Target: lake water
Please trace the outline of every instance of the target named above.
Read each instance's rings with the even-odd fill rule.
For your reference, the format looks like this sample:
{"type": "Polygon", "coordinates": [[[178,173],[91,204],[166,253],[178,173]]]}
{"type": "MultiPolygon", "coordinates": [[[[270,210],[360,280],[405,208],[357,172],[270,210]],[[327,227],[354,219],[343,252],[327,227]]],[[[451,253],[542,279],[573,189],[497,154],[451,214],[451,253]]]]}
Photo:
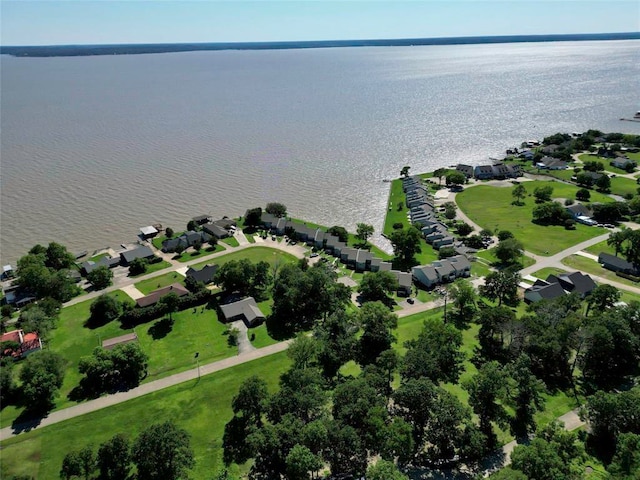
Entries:
{"type": "Polygon", "coordinates": [[[169,54],[55,58],[18,58],[1,56],[1,177],[0,258],[3,263],[13,262],[34,244],[57,240],[76,252],[133,241],[141,226],[158,223],[181,230],[192,216],[202,214],[239,216],[248,208],[276,200],[286,204],[291,215],[326,225],[341,224],[352,230],[357,222],[371,223],[381,231],[389,187],[382,179],[397,177],[402,166],[410,164],[414,173],[462,162],[478,165],[502,154],[506,148],[560,131],[571,132],[589,129],[640,133],[640,123],[619,121],[640,109],[640,41],[614,41],[484,45],[201,52],[169,54]]]}

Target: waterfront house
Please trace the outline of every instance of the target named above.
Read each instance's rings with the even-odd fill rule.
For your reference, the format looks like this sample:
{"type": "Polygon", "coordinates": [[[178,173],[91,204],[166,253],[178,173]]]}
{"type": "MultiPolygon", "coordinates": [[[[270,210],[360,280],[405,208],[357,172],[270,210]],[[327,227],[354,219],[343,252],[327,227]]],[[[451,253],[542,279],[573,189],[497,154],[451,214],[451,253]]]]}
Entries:
{"type": "Polygon", "coordinates": [[[159,232],[154,226],[146,226],[140,228],[141,235],[140,236],[144,239],[152,238],[156,236],[159,232]]]}
{"type": "Polygon", "coordinates": [[[192,222],[193,221],[198,225],[203,225],[208,223],[211,222],[211,217],[208,215],[200,215],[192,218],[192,222]]]}
{"type": "Polygon", "coordinates": [[[121,262],[124,266],[128,266],[134,259],[141,258],[149,260],[156,258],[151,248],[145,245],[146,246],[141,246],[134,249],[130,250],[120,253],[121,262]]]}
{"type": "Polygon", "coordinates": [[[34,294],[20,285],[15,283],[3,288],[2,294],[3,292],[2,304],[6,304],[21,308],[37,300],[34,294]]]}
{"type": "Polygon", "coordinates": [[[553,157],[545,156],[536,164],[537,167],[542,169],[557,170],[562,170],[567,169],[568,165],[567,162],[553,157]]]}
{"type": "Polygon", "coordinates": [[[474,167],[470,165],[463,164],[459,164],[455,167],[457,171],[463,173],[467,179],[472,178],[474,174],[474,167]]]}
{"type": "Polygon", "coordinates": [[[82,263],[81,268],[85,275],[89,273],[99,267],[104,266],[108,268],[114,268],[120,265],[121,257],[114,257],[106,256],[98,259],[99,260],[93,261],[89,260],[82,263]]]}
{"type": "Polygon", "coordinates": [[[226,229],[219,225],[215,223],[207,223],[202,228],[203,232],[218,239],[222,239],[226,238],[230,236],[230,232],[226,229]]]}
{"type": "Polygon", "coordinates": [[[13,267],[9,264],[3,266],[0,279],[4,280],[9,279],[14,277],[14,272],[13,267]]]}
{"type": "Polygon", "coordinates": [[[171,293],[173,293],[180,297],[184,296],[189,294],[189,291],[182,285],[178,283],[173,284],[156,290],[147,295],[136,300],[136,305],[139,307],[145,307],[149,306],[154,305],[160,301],[163,297],[171,293]]]}
{"type": "Polygon", "coordinates": [[[358,249],[355,260],[355,271],[361,271],[370,270],[371,264],[374,257],[368,250],[358,249]]]}
{"type": "Polygon", "coordinates": [[[248,298],[231,303],[220,305],[220,310],[225,322],[232,322],[238,320],[242,320],[248,327],[252,327],[260,323],[265,320],[265,317],[257,305],[253,297],[246,297],[248,298]]]}
{"type": "MultiPolygon", "coordinates": [[[[203,226],[203,231],[188,231],[177,237],[167,239],[162,242],[162,251],[166,253],[174,252],[180,248],[184,250],[197,244],[203,245],[209,241],[212,235],[203,226]]],[[[208,227],[209,225],[204,226],[208,227]]]]}
{"type": "Polygon", "coordinates": [[[369,267],[371,272],[384,271],[390,271],[392,268],[392,263],[384,261],[381,259],[377,257],[372,257],[369,267]]]}
{"type": "Polygon", "coordinates": [[[491,165],[482,165],[474,167],[474,177],[479,180],[488,179],[492,179],[494,176],[494,171],[491,165]]]}

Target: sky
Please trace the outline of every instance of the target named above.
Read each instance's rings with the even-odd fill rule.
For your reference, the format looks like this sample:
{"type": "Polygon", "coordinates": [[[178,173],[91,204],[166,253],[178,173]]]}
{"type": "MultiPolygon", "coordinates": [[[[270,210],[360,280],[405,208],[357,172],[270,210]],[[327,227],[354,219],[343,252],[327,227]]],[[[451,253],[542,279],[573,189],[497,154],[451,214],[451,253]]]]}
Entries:
{"type": "Polygon", "coordinates": [[[534,0],[491,1],[487,0],[424,0],[404,1],[336,0],[275,1],[270,0],[242,1],[102,0],[71,1],[63,0],[0,0],[0,41],[2,45],[57,45],[82,44],[288,41],[448,37],[455,36],[631,32],[640,30],[640,0],[534,0]]]}

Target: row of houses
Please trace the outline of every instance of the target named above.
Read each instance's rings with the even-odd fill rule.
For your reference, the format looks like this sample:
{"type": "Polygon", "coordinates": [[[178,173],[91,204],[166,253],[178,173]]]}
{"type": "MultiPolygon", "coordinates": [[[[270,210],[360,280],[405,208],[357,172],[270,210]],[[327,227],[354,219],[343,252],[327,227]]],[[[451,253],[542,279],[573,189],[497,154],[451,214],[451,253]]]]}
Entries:
{"type": "Polygon", "coordinates": [[[202,230],[192,230],[185,232],[179,236],[167,239],[162,242],[162,251],[166,253],[172,253],[180,249],[185,250],[196,245],[202,245],[208,243],[213,237],[219,240],[232,236],[237,224],[234,220],[226,218],[214,221],[211,221],[209,217],[205,216],[194,217],[193,221],[201,225],[202,230]],[[197,221],[205,221],[204,225],[197,221]]]}
{"type": "Polygon", "coordinates": [[[428,265],[418,266],[413,267],[411,274],[414,281],[418,284],[426,288],[430,289],[438,285],[451,282],[458,278],[465,278],[470,276],[471,265],[467,257],[463,255],[458,255],[442,260],[435,261],[428,265]]]}
{"type": "Polygon", "coordinates": [[[95,261],[86,261],[81,264],[81,269],[85,275],[99,267],[104,266],[110,268],[114,268],[121,265],[124,266],[129,266],[135,259],[142,258],[150,261],[155,259],[156,257],[154,253],[150,247],[146,245],[142,245],[133,249],[122,252],[117,256],[113,257],[107,256],[101,258],[95,261]]]}
{"type": "Polygon", "coordinates": [[[459,164],[456,166],[456,170],[464,174],[467,179],[472,178],[479,180],[498,179],[517,178],[522,176],[522,170],[520,165],[500,162],[489,165],[484,165],[474,166],[463,164],[459,164]]]}

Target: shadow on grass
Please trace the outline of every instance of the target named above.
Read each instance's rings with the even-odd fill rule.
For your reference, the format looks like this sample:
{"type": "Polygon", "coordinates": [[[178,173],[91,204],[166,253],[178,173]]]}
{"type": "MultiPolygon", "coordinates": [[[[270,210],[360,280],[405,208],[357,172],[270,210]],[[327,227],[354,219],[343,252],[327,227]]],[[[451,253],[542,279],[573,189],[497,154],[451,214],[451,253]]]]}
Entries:
{"type": "Polygon", "coordinates": [[[156,321],[148,330],[149,335],[155,340],[161,339],[167,336],[172,330],[174,319],[164,318],[163,319],[156,321]]]}
{"type": "Polygon", "coordinates": [[[289,325],[285,324],[282,320],[270,315],[265,322],[268,334],[271,338],[277,341],[281,341],[289,339],[295,337],[295,332],[289,325]]]}

